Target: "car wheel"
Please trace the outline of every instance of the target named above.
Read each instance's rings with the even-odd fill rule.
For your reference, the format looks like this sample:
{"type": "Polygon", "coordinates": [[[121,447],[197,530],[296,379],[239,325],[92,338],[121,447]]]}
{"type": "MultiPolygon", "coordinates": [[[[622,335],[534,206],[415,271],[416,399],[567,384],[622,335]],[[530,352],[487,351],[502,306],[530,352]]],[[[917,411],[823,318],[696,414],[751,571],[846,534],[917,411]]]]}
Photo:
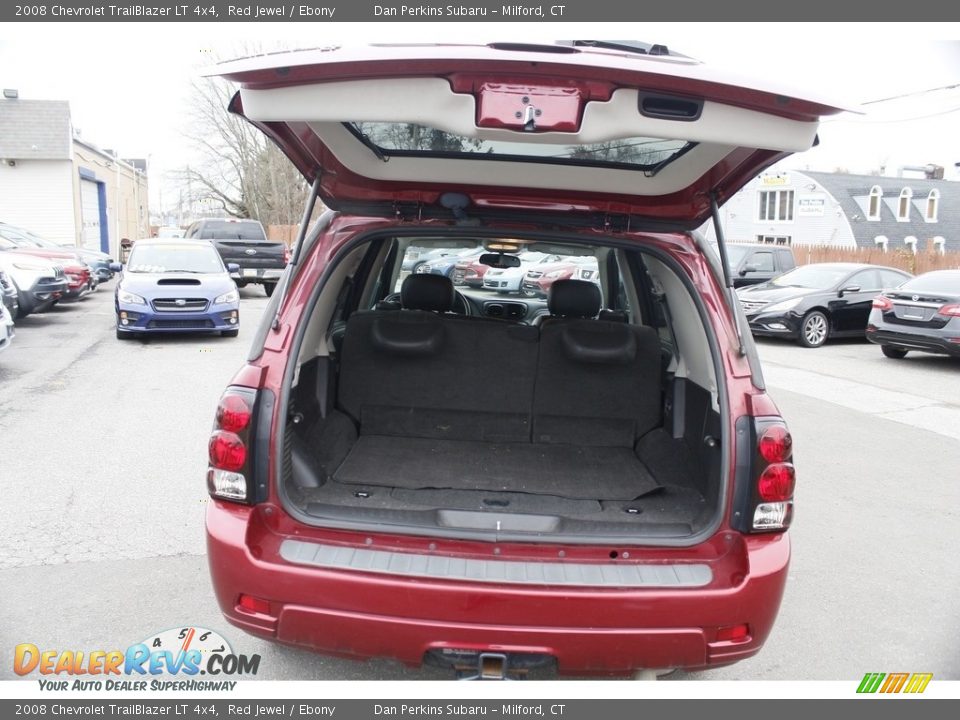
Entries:
{"type": "Polygon", "coordinates": [[[267,297],[271,297],[276,287],[277,283],[272,282],[270,283],[263,283],[264,290],[267,297]]]}
{"type": "Polygon", "coordinates": [[[230,330],[226,330],[220,332],[223,337],[237,337],[239,333],[239,329],[234,329],[230,330]]]}
{"type": "Polygon", "coordinates": [[[801,345],[808,348],[816,348],[822,346],[826,341],[829,335],[829,321],[826,315],[820,311],[810,311],[803,319],[798,340],[801,345]]]}
{"type": "Polygon", "coordinates": [[[908,351],[904,350],[888,345],[881,345],[881,350],[884,356],[893,359],[902,359],[906,357],[908,351]]]}
{"type": "Polygon", "coordinates": [[[246,287],[247,283],[248,282],[242,281],[236,281],[236,284],[239,290],[240,289],[246,287]]]}

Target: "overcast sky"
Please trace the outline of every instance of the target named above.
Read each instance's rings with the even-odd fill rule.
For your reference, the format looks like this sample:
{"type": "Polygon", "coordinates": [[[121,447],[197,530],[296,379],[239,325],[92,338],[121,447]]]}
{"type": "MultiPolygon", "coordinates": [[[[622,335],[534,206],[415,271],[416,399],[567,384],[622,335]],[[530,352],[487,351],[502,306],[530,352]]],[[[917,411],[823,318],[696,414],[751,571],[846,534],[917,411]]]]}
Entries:
{"type": "Polygon", "coordinates": [[[771,80],[854,106],[865,103],[863,116],[845,115],[825,122],[820,132],[821,146],[788,161],[789,167],[868,173],[884,166],[891,175],[901,166],[934,163],[947,167],[947,178],[960,179],[955,163],[960,162],[960,30],[959,24],[699,24],[428,23],[228,24],[147,23],[9,24],[0,40],[0,87],[18,89],[22,98],[70,100],[73,123],[87,141],[129,157],[149,157],[152,206],[155,210],[162,190],[166,207],[175,202],[169,172],[190,162],[191,152],[183,136],[190,99],[190,80],[215,57],[235,57],[246,42],[268,49],[364,44],[370,42],[488,42],[496,40],[549,41],[555,38],[630,39],[661,43],[717,67],[771,80]],[[877,103],[871,101],[903,95],[903,99],[877,103]]]}

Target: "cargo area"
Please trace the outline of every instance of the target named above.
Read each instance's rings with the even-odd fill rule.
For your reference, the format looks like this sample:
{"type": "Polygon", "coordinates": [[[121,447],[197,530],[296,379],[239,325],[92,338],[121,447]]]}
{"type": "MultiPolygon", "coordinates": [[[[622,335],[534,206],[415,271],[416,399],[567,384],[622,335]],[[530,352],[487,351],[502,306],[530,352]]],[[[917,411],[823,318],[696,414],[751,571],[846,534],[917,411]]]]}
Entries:
{"type": "MultiPolygon", "coordinates": [[[[717,515],[720,482],[719,419],[710,392],[689,377],[676,377],[678,360],[661,339],[675,335],[632,321],[626,313],[601,312],[601,295],[593,284],[573,281],[559,285],[550,302],[553,312],[528,324],[451,311],[449,279],[429,274],[407,277],[400,301],[353,312],[329,337],[330,354],[311,358],[300,366],[291,398],[284,463],[285,497],[301,515],[321,524],[326,520],[465,534],[492,533],[495,537],[544,538],[562,536],[681,539],[703,530],[717,515]]],[[[690,317],[689,309],[679,305],[672,316],[690,317]]]]}

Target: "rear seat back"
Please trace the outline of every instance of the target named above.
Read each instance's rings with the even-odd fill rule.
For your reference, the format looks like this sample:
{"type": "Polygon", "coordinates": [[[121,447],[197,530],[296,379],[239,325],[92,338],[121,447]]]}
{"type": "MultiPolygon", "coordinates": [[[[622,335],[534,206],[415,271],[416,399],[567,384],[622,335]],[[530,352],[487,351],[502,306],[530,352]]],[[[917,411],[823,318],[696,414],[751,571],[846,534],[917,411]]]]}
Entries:
{"type": "Polygon", "coordinates": [[[479,320],[443,313],[453,302],[452,284],[448,296],[442,281],[451,282],[437,275],[408,276],[401,293],[404,310],[395,311],[365,311],[354,313],[348,321],[342,350],[338,404],[359,426],[361,434],[508,442],[529,442],[533,378],[537,368],[537,328],[479,320]]]}
{"type": "Polygon", "coordinates": [[[348,321],[341,355],[338,406],[357,423],[361,434],[498,442],[526,442],[600,446],[632,447],[639,437],[661,423],[659,339],[654,329],[591,319],[599,312],[600,294],[595,285],[581,281],[557,281],[558,291],[550,306],[553,315],[539,328],[464,317],[444,312],[446,292],[439,276],[409,276],[435,279],[409,281],[414,287],[403,295],[404,310],[356,312],[348,321]]]}
{"type": "Polygon", "coordinates": [[[533,407],[533,442],[597,446],[632,447],[638,438],[661,423],[660,370],[660,348],[658,335],[652,328],[592,319],[600,313],[600,292],[592,283],[574,280],[554,282],[549,301],[551,316],[541,324],[540,347],[533,407]]]}

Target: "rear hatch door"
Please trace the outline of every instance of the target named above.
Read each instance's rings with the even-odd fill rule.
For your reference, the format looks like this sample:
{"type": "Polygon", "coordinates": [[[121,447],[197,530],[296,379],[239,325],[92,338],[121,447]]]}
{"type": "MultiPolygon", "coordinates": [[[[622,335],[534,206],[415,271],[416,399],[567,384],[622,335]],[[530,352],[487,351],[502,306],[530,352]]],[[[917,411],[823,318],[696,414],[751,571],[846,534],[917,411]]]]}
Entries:
{"type": "Polygon", "coordinates": [[[387,46],[306,51],[261,56],[222,64],[213,72],[241,85],[229,109],[246,117],[277,143],[310,182],[320,177],[320,198],[333,208],[399,213],[438,210],[465,199],[468,214],[519,209],[571,216],[581,213],[624,214],[675,226],[696,227],[709,217],[711,194],[721,204],[771,163],[814,145],[820,117],[842,111],[836,104],[802,97],[783,89],[709,72],[703,65],[687,57],[565,46],[492,45],[488,46],[387,46]]]}

